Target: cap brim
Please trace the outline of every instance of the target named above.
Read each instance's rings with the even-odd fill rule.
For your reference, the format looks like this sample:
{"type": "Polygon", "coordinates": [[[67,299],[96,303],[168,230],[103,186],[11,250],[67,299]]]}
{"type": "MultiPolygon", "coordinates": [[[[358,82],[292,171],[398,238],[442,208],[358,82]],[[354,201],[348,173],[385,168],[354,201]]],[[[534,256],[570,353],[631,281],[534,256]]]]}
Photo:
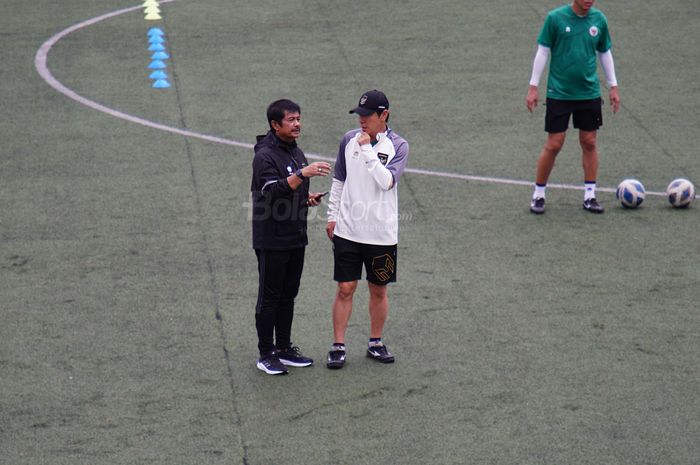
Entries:
{"type": "Polygon", "coordinates": [[[360,107],[357,107],[349,111],[350,114],[355,113],[362,116],[368,116],[376,112],[374,110],[360,107]]]}

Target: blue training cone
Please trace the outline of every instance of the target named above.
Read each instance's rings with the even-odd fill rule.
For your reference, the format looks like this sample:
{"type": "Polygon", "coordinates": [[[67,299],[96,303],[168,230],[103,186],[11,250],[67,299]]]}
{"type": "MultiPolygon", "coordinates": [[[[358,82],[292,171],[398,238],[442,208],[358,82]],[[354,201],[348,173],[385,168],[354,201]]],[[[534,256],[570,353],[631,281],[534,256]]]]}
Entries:
{"type": "Polygon", "coordinates": [[[168,66],[162,61],[160,60],[155,60],[151,62],[148,67],[150,69],[164,69],[168,66]]]}
{"type": "Polygon", "coordinates": [[[152,79],[157,80],[167,80],[168,76],[164,71],[160,70],[156,70],[151,73],[149,77],[152,79]]]}
{"type": "Polygon", "coordinates": [[[159,79],[154,82],[152,86],[154,88],[169,88],[170,86],[169,82],[167,80],[163,79],[159,79]]]}
{"type": "Polygon", "coordinates": [[[167,53],[163,51],[158,51],[160,52],[155,52],[151,57],[151,59],[156,60],[165,60],[169,58],[170,57],[167,53]]]}
{"type": "Polygon", "coordinates": [[[149,37],[157,35],[160,36],[164,35],[164,33],[161,29],[157,27],[153,27],[148,30],[147,34],[149,37]]]}
{"type": "Polygon", "coordinates": [[[149,37],[148,42],[148,43],[152,44],[156,43],[160,43],[161,44],[166,42],[166,40],[161,36],[156,35],[149,37]]]}
{"type": "Polygon", "coordinates": [[[150,51],[165,51],[166,49],[162,44],[158,43],[153,43],[155,44],[151,44],[148,49],[150,51]]]}

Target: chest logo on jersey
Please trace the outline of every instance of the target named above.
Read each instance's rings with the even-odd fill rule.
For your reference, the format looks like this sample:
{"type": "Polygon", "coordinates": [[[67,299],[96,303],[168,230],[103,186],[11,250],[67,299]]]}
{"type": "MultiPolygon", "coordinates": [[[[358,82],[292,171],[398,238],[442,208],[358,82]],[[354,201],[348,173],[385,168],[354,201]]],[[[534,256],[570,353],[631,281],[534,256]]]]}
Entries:
{"type": "Polygon", "coordinates": [[[378,157],[382,165],[386,165],[388,161],[389,156],[390,155],[379,152],[381,153],[378,153],[378,157]]]}
{"type": "Polygon", "coordinates": [[[286,168],[289,174],[290,173],[291,175],[292,171],[292,167],[291,166],[287,166],[286,168]]]}
{"type": "Polygon", "coordinates": [[[571,28],[570,26],[566,26],[565,31],[567,33],[571,32],[571,28]]]}
{"type": "Polygon", "coordinates": [[[589,33],[592,37],[596,37],[598,35],[599,31],[599,29],[595,26],[591,26],[589,29],[589,33]]]}

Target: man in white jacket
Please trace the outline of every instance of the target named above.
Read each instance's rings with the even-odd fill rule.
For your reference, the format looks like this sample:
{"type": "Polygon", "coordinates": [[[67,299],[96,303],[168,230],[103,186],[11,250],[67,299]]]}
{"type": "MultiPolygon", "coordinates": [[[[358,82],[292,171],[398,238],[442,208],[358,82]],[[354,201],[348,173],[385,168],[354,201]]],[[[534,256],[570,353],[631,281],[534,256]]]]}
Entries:
{"type": "Polygon", "coordinates": [[[409,148],[407,142],[388,127],[389,113],[389,102],[384,93],[378,90],[371,90],[362,95],[356,108],[349,111],[358,115],[360,127],[346,133],[341,141],[337,157],[333,182],[329,199],[327,233],[333,243],[334,257],[334,278],[338,283],[333,308],[334,343],[327,357],[327,368],[341,369],[346,361],[345,334],[352,311],[353,297],[364,266],[369,288],[370,331],[367,356],[382,363],[391,363],[395,359],[382,340],[382,333],[389,310],[387,284],[396,281],[397,249],[399,224],[397,184],[406,166],[409,148]]]}
{"type": "Polygon", "coordinates": [[[596,61],[598,55],[610,89],[609,99],[614,114],[619,110],[620,101],[611,50],[611,41],[606,18],[602,12],[593,8],[594,0],[575,0],[570,4],[554,9],[548,13],[538,38],[538,48],[533,65],[533,69],[526,100],[527,109],[532,112],[539,100],[538,87],[541,76],[551,54],[547,87],[545,126],[548,137],[538,160],[534,190],[530,207],[531,213],[544,214],[545,192],[547,182],[555,163],[555,159],[564,144],[567,129],[572,115],[574,128],[579,129],[579,140],[582,150],[582,162],[584,174],[584,194],[583,209],[593,213],[603,213],[604,209],[598,202],[595,195],[598,164],[598,154],[596,142],[597,131],[602,124],[602,103],[596,61]]]}

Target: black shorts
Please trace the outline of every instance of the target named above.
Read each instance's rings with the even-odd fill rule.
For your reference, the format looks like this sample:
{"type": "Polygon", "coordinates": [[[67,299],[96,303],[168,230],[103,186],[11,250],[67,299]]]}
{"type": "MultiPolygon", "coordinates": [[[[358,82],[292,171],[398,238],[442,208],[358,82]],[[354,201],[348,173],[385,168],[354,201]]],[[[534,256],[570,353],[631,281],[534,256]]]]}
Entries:
{"type": "Polygon", "coordinates": [[[368,281],[374,284],[383,285],[396,281],[397,249],[397,245],[377,245],[358,243],[334,235],[333,240],[334,264],[334,280],[338,282],[347,282],[356,281],[361,278],[363,263],[365,268],[368,281]]]}
{"type": "Polygon", "coordinates": [[[573,124],[574,128],[585,131],[594,131],[599,129],[603,125],[602,116],[602,98],[586,100],[562,100],[547,98],[546,102],[545,131],[549,133],[558,133],[565,132],[568,128],[571,115],[573,115],[573,124]]]}

